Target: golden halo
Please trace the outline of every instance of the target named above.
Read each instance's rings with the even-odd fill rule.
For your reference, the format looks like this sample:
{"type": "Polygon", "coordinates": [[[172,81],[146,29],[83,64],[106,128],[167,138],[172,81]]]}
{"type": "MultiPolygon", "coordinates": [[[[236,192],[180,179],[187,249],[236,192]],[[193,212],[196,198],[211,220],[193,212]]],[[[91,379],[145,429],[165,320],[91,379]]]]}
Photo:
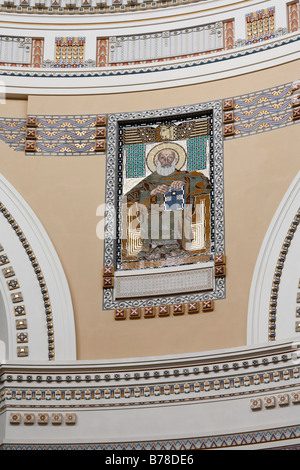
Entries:
{"type": "Polygon", "coordinates": [[[184,166],[187,157],[185,149],[180,145],[176,143],[168,142],[163,143],[159,144],[152,148],[149,152],[147,156],[146,163],[148,167],[151,172],[155,172],[156,170],[157,159],[157,155],[161,150],[166,149],[170,149],[174,151],[176,155],[176,159],[175,166],[178,171],[184,166]]]}

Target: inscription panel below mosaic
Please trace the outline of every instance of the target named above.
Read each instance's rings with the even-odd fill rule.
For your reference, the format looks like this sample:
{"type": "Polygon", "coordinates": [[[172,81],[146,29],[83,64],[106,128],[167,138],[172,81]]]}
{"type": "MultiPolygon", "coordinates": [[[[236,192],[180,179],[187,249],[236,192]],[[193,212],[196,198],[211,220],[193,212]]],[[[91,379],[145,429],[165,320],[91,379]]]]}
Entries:
{"type": "Polygon", "coordinates": [[[208,267],[206,268],[195,269],[183,271],[167,272],[155,274],[144,274],[142,273],[137,275],[117,276],[115,283],[115,293],[116,299],[138,297],[143,297],[190,292],[207,291],[213,289],[213,267],[208,267]]]}

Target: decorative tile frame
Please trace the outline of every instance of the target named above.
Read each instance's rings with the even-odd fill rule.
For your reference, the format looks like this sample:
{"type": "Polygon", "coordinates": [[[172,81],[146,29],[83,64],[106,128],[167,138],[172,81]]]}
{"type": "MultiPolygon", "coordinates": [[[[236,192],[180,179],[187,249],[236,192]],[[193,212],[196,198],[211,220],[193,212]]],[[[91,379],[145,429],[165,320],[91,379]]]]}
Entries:
{"type": "MultiPolygon", "coordinates": [[[[211,221],[211,244],[210,259],[214,260],[214,255],[225,253],[224,201],[223,188],[223,116],[222,101],[213,101],[205,103],[173,108],[129,113],[112,114],[108,116],[106,187],[106,200],[104,256],[104,266],[114,266],[117,271],[120,265],[117,254],[119,242],[121,205],[119,199],[122,193],[122,180],[123,164],[119,159],[119,126],[124,123],[148,120],[166,120],[171,118],[196,116],[210,112],[213,130],[211,137],[210,160],[211,174],[210,179],[212,184],[211,221]]],[[[122,308],[169,305],[175,303],[213,299],[220,299],[225,297],[225,280],[223,276],[214,279],[214,291],[207,293],[203,292],[186,295],[157,297],[151,299],[147,298],[136,300],[124,300],[116,301],[114,297],[114,288],[103,288],[103,310],[110,310],[122,308]]]]}

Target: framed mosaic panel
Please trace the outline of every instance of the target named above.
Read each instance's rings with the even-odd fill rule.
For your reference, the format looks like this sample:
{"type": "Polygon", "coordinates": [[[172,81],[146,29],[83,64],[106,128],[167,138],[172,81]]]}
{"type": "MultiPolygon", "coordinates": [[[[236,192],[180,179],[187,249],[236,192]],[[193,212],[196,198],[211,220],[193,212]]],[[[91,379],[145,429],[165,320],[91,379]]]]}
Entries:
{"type": "Polygon", "coordinates": [[[114,275],[113,286],[104,288],[103,305],[104,309],[126,308],[174,304],[209,299],[220,299],[225,297],[225,278],[215,276],[214,263],[215,255],[225,254],[224,225],[222,103],[215,101],[207,103],[161,110],[116,114],[108,116],[104,265],[113,267],[114,275]]]}

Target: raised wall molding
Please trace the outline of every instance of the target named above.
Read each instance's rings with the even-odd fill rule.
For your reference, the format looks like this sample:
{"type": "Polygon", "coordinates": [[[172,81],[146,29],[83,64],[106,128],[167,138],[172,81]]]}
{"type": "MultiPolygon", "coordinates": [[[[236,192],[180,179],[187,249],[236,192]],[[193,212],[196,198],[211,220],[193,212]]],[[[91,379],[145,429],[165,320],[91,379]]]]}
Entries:
{"type": "MultiPolygon", "coordinates": [[[[29,355],[31,360],[76,359],[76,347],[75,332],[72,303],[67,281],[58,257],[48,236],[36,216],[26,202],[2,175],[0,175],[0,210],[1,238],[7,254],[8,262],[4,262],[2,269],[12,267],[16,274],[21,290],[12,291],[5,289],[6,279],[1,275],[0,286],[3,303],[1,314],[7,318],[4,324],[7,331],[4,335],[4,342],[6,342],[6,359],[24,358],[29,355]],[[18,339],[15,332],[17,316],[20,312],[16,312],[14,307],[21,306],[26,305],[26,312],[30,318],[27,331],[30,339],[30,348],[22,354],[17,354],[16,343],[18,339]],[[55,337],[55,330],[60,332],[55,337]]],[[[29,346],[18,344],[18,347],[26,348],[29,346]]],[[[23,335],[19,339],[24,339],[23,335]]]]}
{"type": "Polygon", "coordinates": [[[19,363],[8,361],[0,366],[0,396],[1,416],[8,419],[1,422],[5,430],[5,443],[0,442],[0,449],[13,449],[16,442],[25,449],[38,448],[67,448],[78,449],[84,447],[107,450],[158,449],[189,449],[214,448],[251,449],[288,445],[292,436],[294,446],[300,442],[300,430],[295,411],[299,401],[299,374],[300,352],[296,345],[287,341],[255,347],[246,347],[206,353],[104,361],[66,361],[52,364],[51,371],[46,363],[19,363]],[[24,427],[26,421],[31,430],[30,444],[26,439],[24,427]],[[73,426],[72,432],[66,431],[67,418],[73,426]],[[157,439],[157,419],[160,423],[160,435],[157,439]],[[230,422],[225,418],[230,415],[230,422]]]}
{"type": "Polygon", "coordinates": [[[277,210],[268,229],[261,247],[254,271],[249,298],[248,315],[248,344],[259,344],[274,339],[281,340],[294,337],[297,342],[300,338],[295,331],[295,301],[299,278],[299,266],[296,262],[299,256],[300,231],[297,229],[299,222],[300,192],[300,171],[292,183],[277,210]],[[274,284],[278,270],[280,271],[279,283],[274,284]],[[270,317],[274,317],[272,330],[270,330],[270,317]],[[272,288],[277,285],[276,291],[272,288]],[[270,335],[270,331],[274,334],[270,335]]]}

